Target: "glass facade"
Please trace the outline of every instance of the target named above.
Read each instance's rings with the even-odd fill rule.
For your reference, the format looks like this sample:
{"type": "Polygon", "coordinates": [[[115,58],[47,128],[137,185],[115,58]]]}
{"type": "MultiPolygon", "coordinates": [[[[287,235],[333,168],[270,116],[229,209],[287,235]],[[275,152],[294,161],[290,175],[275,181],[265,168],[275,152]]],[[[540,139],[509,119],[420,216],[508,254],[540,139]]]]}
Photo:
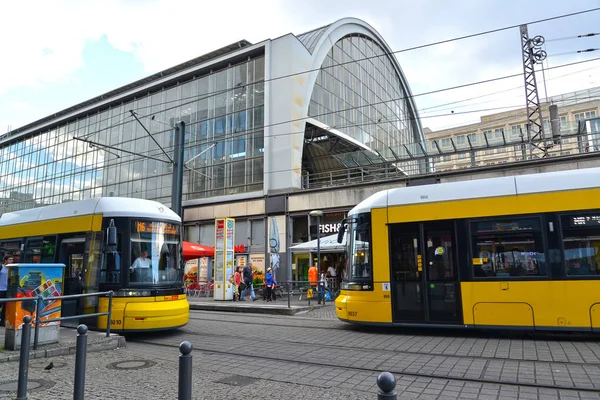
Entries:
{"type": "Polygon", "coordinates": [[[188,167],[184,171],[184,200],[263,190],[264,120],[264,57],[258,57],[211,73],[153,91],[139,93],[135,99],[86,115],[0,148],[0,213],[46,205],[110,195],[150,199],[168,203],[171,197],[172,166],[160,149],[131,115],[130,110],[134,110],[144,125],[169,155],[173,154],[174,138],[173,125],[182,120],[186,123],[185,158],[188,167]],[[73,138],[82,138],[99,144],[94,146],[73,138]]]}
{"type": "Polygon", "coordinates": [[[352,35],[340,39],[329,52],[318,75],[309,108],[309,116],[314,118],[376,150],[386,157],[393,158],[392,148],[396,154],[405,152],[403,145],[408,144],[413,145],[419,141],[417,124],[401,80],[385,50],[372,40],[364,36],[352,35]]]}

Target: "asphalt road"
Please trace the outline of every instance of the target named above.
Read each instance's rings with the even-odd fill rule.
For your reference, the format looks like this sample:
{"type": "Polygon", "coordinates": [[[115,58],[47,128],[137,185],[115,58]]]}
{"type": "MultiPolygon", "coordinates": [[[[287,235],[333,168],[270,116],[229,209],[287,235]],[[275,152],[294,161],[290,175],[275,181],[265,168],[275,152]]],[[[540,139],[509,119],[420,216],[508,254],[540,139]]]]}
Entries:
{"type": "MultiPolygon", "coordinates": [[[[376,377],[383,369],[396,375],[398,399],[585,399],[600,399],[600,343],[597,339],[583,338],[493,336],[488,333],[474,333],[420,330],[359,329],[335,320],[332,305],[295,316],[280,316],[193,311],[188,326],[175,332],[129,336],[126,348],[108,352],[90,353],[87,361],[86,399],[177,399],[178,346],[184,339],[193,343],[193,399],[263,398],[274,399],[377,399],[376,377]]],[[[30,372],[31,399],[72,399],[74,355],[52,359],[32,360],[30,372]],[[48,372],[43,369],[52,360],[56,366],[48,372]]],[[[2,389],[10,379],[16,380],[16,363],[10,363],[15,369],[0,367],[0,398],[15,398],[2,389]]]]}

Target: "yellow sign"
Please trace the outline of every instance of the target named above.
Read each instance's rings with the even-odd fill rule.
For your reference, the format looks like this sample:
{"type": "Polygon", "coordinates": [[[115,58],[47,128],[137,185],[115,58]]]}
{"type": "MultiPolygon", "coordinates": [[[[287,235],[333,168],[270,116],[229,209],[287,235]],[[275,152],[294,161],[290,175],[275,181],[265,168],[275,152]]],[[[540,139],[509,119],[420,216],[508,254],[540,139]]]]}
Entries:
{"type": "Polygon", "coordinates": [[[307,294],[307,299],[312,299],[313,297],[313,293],[312,289],[308,289],[307,294]]]}

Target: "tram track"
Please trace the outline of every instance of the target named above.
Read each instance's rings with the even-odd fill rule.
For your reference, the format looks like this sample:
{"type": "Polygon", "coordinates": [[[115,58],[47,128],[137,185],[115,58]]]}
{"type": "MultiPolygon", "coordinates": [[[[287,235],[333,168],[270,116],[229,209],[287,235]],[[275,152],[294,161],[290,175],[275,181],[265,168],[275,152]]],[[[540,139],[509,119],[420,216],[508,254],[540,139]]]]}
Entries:
{"type": "MultiPolygon", "coordinates": [[[[551,363],[600,367],[600,363],[573,361],[547,360],[519,358],[510,358],[508,357],[502,358],[487,356],[452,354],[448,354],[441,352],[405,350],[388,349],[380,348],[371,348],[369,349],[361,348],[361,351],[376,353],[384,351],[401,355],[404,354],[428,356],[450,357],[460,359],[489,360],[515,362],[551,363]]],[[[328,330],[332,327],[323,327],[300,325],[291,325],[273,324],[258,322],[246,322],[245,320],[244,325],[273,326],[308,329],[315,330],[328,330]]],[[[233,339],[239,337],[234,335],[203,333],[198,333],[184,329],[180,332],[185,332],[186,334],[225,338],[224,337],[233,339]]],[[[312,345],[316,343],[306,343],[276,338],[269,338],[270,342],[274,343],[289,344],[293,345],[295,344],[312,345]]],[[[353,347],[318,343],[318,347],[341,350],[357,350],[353,347]]],[[[189,318],[197,321],[225,322],[221,319],[196,318],[189,318]]],[[[254,336],[253,339],[259,340],[263,338],[254,336]]]]}
{"type": "MultiPolygon", "coordinates": [[[[594,388],[542,384],[526,382],[513,382],[500,380],[480,378],[458,377],[432,373],[422,373],[406,371],[400,371],[392,369],[384,369],[395,375],[416,378],[421,378],[459,382],[467,382],[483,384],[498,385],[514,387],[524,387],[575,392],[600,393],[600,389],[594,388]]],[[[297,360],[287,357],[282,357],[270,356],[263,354],[244,354],[237,352],[237,356],[251,359],[255,361],[264,361],[290,363],[342,369],[347,370],[374,373],[379,373],[385,370],[378,366],[374,368],[361,367],[348,365],[338,365],[330,362],[309,360],[297,360]]],[[[231,355],[231,350],[221,350],[204,346],[200,343],[194,343],[194,350],[208,354],[223,355],[231,355]]],[[[164,348],[179,348],[178,344],[164,343],[146,340],[133,340],[136,343],[164,348]]],[[[220,337],[230,337],[232,336],[214,335],[220,337]]],[[[204,336],[202,333],[195,336],[204,336]]]]}

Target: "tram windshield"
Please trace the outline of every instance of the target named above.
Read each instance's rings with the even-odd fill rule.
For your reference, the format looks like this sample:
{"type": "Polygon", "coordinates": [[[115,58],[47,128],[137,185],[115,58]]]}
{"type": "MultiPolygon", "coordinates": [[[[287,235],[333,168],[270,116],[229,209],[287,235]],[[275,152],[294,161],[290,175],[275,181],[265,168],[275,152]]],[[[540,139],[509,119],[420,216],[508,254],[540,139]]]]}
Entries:
{"type": "Polygon", "coordinates": [[[153,284],[172,284],[181,282],[183,270],[179,268],[180,254],[180,229],[179,225],[169,223],[152,221],[131,221],[131,254],[129,267],[130,283],[146,285],[153,284]]]}
{"type": "Polygon", "coordinates": [[[346,264],[344,272],[344,281],[352,283],[372,283],[372,263],[370,251],[371,233],[371,222],[369,213],[364,213],[348,219],[346,239],[346,264]]]}

